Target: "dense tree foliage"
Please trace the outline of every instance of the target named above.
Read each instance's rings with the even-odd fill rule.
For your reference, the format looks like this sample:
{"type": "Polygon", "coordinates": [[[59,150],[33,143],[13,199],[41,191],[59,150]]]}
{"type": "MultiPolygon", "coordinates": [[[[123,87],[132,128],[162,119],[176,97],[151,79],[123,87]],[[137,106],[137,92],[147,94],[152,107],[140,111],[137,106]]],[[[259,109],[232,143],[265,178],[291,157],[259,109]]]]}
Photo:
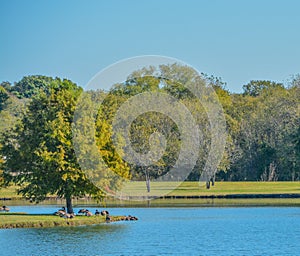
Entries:
{"type": "Polygon", "coordinates": [[[283,88],[283,84],[270,81],[262,80],[251,80],[249,83],[243,86],[244,92],[245,95],[256,96],[257,96],[264,92],[268,90],[271,90],[277,88],[283,88]]]}
{"type": "MultiPolygon", "coordinates": [[[[202,132],[201,143],[195,167],[186,179],[198,180],[203,170],[211,144],[210,124],[204,107],[198,104],[198,99],[188,90],[186,85],[196,81],[196,73],[188,68],[175,65],[160,67],[159,74],[152,67],[134,72],[124,83],[115,85],[110,92],[92,91],[85,94],[84,102],[103,101],[100,108],[91,109],[92,125],[85,115],[79,116],[79,131],[71,129],[77,101],[83,90],[69,80],[39,76],[28,76],[13,85],[3,81],[0,86],[0,127],[1,171],[1,182],[9,183],[14,182],[20,185],[20,193],[36,201],[42,200],[50,193],[66,198],[69,212],[72,211],[71,197],[91,194],[101,197],[103,193],[86,175],[82,168],[82,163],[89,165],[87,161],[92,155],[96,158],[100,153],[106,165],[121,177],[136,180],[148,180],[166,174],[175,163],[178,156],[181,144],[180,129],[171,118],[155,111],[140,115],[132,122],[130,130],[130,139],[134,150],[145,155],[151,147],[149,142],[153,133],[159,132],[165,136],[165,151],[160,159],[150,166],[139,166],[122,161],[122,154],[116,151],[112,138],[113,133],[112,128],[114,117],[121,105],[133,96],[146,92],[157,92],[171,95],[184,105],[192,115],[202,132]],[[92,151],[83,148],[89,145],[79,138],[93,132],[88,127],[95,124],[95,143],[98,147],[92,151]],[[75,150],[80,145],[85,153],[76,157],[75,150]],[[74,145],[73,136],[78,136],[79,145],[74,145]]],[[[226,121],[227,137],[224,155],[218,167],[216,177],[208,177],[219,180],[253,180],[272,181],[279,180],[288,181],[300,180],[300,76],[295,76],[288,85],[267,81],[251,81],[243,86],[244,92],[240,94],[230,93],[226,88],[226,84],[219,78],[202,74],[202,78],[213,87],[223,108],[226,121]]],[[[100,175],[99,184],[113,190],[117,190],[121,183],[110,175],[100,175]]],[[[87,104],[92,108],[93,104],[87,104]]],[[[119,144],[123,143],[121,138],[119,144]]]]}
{"type": "Polygon", "coordinates": [[[31,76],[27,76],[22,78],[21,80],[10,87],[10,92],[20,99],[25,98],[30,98],[34,96],[39,94],[41,92],[47,92],[49,88],[50,83],[54,81],[54,79],[50,77],[35,75],[31,76]]]}
{"type": "MultiPolygon", "coordinates": [[[[251,81],[243,87],[245,92],[241,94],[232,94],[225,88],[226,84],[219,78],[202,74],[205,80],[214,88],[223,107],[227,125],[228,136],[225,150],[222,160],[218,166],[217,179],[228,180],[300,180],[299,151],[299,108],[300,104],[299,81],[299,76],[295,77],[289,87],[272,81],[251,81]]],[[[110,93],[108,102],[104,102],[104,107],[110,114],[107,119],[111,119],[118,108],[126,99],[145,91],[155,91],[166,92],[175,97],[187,107],[202,128],[203,144],[199,152],[199,158],[195,167],[189,176],[188,180],[198,180],[204,167],[210,145],[209,123],[204,108],[198,108],[193,95],[185,86],[195,78],[193,71],[185,67],[172,66],[161,66],[159,72],[160,76],[156,76],[158,71],[151,68],[134,72],[125,83],[116,85],[110,93]],[[167,76],[175,80],[162,79],[167,76]]],[[[165,153],[156,166],[146,167],[131,166],[131,171],[136,179],[145,179],[150,174],[154,178],[165,173],[174,163],[180,147],[180,134],[176,125],[165,117],[160,116],[160,113],[148,113],[136,119],[132,126],[132,142],[138,152],[147,152],[149,148],[149,136],[156,131],[163,133],[167,139],[167,145],[165,153]]]]}
{"type": "MultiPolygon", "coordinates": [[[[246,93],[242,95],[232,95],[234,109],[235,111],[233,118],[238,121],[239,130],[235,133],[231,133],[236,140],[235,144],[239,147],[239,154],[238,158],[232,165],[225,178],[229,180],[300,180],[300,168],[298,160],[299,149],[297,147],[297,141],[299,141],[299,134],[297,135],[300,114],[299,110],[300,102],[299,86],[293,86],[289,88],[284,88],[281,84],[277,84],[273,82],[262,81],[261,83],[271,85],[266,87],[258,94],[253,95],[246,93]]],[[[256,84],[260,84],[258,80],[256,84]]]]}
{"type": "MultiPolygon", "coordinates": [[[[41,201],[49,194],[55,194],[66,199],[67,209],[69,213],[73,213],[72,204],[72,197],[77,196],[83,196],[87,194],[92,194],[99,197],[103,197],[103,192],[90,181],[86,175],[81,169],[75,154],[72,137],[72,123],[78,97],[82,93],[82,89],[70,81],[66,80],[55,79],[48,85],[47,90],[41,91],[33,97],[27,105],[27,108],[20,122],[8,132],[3,135],[3,142],[1,151],[4,161],[4,176],[6,183],[13,182],[20,185],[19,193],[34,201],[41,201]]],[[[114,154],[109,161],[112,162],[115,158],[114,154]]],[[[99,146],[105,146],[104,142],[99,146]]]]}

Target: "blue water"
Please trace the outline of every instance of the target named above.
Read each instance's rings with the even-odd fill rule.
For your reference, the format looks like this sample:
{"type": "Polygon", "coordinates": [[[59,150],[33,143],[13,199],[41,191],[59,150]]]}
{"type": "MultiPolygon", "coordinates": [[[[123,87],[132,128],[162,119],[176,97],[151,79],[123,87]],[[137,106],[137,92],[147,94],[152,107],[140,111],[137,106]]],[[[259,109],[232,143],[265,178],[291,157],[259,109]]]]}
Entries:
{"type": "MultiPolygon", "coordinates": [[[[0,255],[85,255],[171,255],[274,255],[300,255],[300,208],[294,207],[247,207],[243,208],[116,208],[108,209],[112,215],[126,215],[130,214],[139,217],[139,222],[123,222],[104,224],[93,226],[22,229],[0,230],[0,255]]],[[[11,207],[11,210],[33,213],[51,213],[58,208],[51,206],[21,206],[19,207],[11,207]]],[[[96,209],[88,208],[93,211],[96,209]]]]}

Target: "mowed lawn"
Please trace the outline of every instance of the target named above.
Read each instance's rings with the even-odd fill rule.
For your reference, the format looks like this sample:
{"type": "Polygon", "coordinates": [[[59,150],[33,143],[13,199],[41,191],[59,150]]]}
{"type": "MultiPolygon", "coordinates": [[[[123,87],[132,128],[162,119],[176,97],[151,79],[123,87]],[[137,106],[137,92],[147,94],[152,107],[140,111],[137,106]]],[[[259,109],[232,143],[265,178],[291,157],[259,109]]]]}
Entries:
{"type": "Polygon", "coordinates": [[[23,197],[21,195],[17,195],[16,191],[18,187],[16,186],[8,186],[10,187],[0,188],[0,198],[10,198],[14,199],[23,197]]]}
{"type": "Polygon", "coordinates": [[[300,194],[300,182],[216,182],[215,186],[213,186],[208,190],[202,182],[199,187],[199,182],[184,182],[174,191],[169,194],[172,195],[218,195],[241,194],[288,194],[295,193],[300,194]]]}
{"type": "MultiPolygon", "coordinates": [[[[176,196],[186,196],[209,195],[220,195],[243,194],[300,194],[300,181],[294,182],[216,182],[210,189],[206,189],[205,183],[193,182],[185,182],[181,183],[173,182],[151,182],[151,190],[149,194],[146,189],[146,183],[141,181],[142,182],[128,182],[124,188],[119,193],[119,195],[130,196],[148,196],[146,195],[155,196],[167,195],[176,196]]],[[[13,186],[12,187],[2,188],[0,190],[0,198],[9,198],[16,199],[22,197],[16,194],[17,187],[13,186]]]]}
{"type": "Polygon", "coordinates": [[[160,195],[181,196],[216,195],[248,194],[300,194],[300,182],[216,182],[210,189],[206,189],[205,183],[201,182],[185,182],[181,183],[171,182],[151,182],[151,192],[147,194],[145,182],[130,182],[126,184],[126,186],[120,193],[120,195],[135,196],[144,196],[149,195],[153,196],[160,195]]]}

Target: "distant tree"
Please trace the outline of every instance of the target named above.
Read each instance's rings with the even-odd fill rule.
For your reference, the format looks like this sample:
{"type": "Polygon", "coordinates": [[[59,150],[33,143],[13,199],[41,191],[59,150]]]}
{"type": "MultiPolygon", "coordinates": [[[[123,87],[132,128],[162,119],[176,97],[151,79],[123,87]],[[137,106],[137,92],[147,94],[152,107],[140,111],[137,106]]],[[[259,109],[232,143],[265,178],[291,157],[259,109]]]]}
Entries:
{"type": "MultiPolygon", "coordinates": [[[[192,115],[195,122],[201,131],[202,141],[201,149],[194,153],[198,155],[198,161],[188,179],[198,180],[203,172],[210,148],[211,144],[211,126],[207,114],[207,109],[199,103],[198,97],[188,88],[190,87],[208,92],[205,82],[220,92],[220,97],[224,103],[230,105],[230,96],[228,92],[224,90],[225,84],[220,78],[208,77],[203,78],[194,70],[189,67],[176,64],[169,65],[162,65],[155,69],[152,67],[146,68],[133,72],[124,83],[115,85],[103,103],[103,112],[109,123],[120,105],[129,98],[144,92],[157,92],[170,95],[177,100],[176,102],[184,105],[192,115]]],[[[137,153],[146,154],[150,149],[149,139],[151,135],[156,132],[163,134],[166,140],[166,146],[165,151],[161,158],[152,165],[146,166],[131,165],[131,171],[134,179],[145,179],[148,192],[150,189],[150,179],[155,179],[167,174],[173,167],[176,164],[182,144],[180,129],[172,119],[161,113],[151,111],[141,115],[134,120],[131,125],[130,136],[132,146],[137,153]]],[[[214,178],[213,173],[218,170],[226,171],[230,166],[230,160],[227,159],[233,154],[229,152],[224,157],[219,167],[221,169],[212,170],[206,177],[207,181],[214,178]]],[[[207,102],[215,102],[218,98],[212,93],[202,98],[207,102]]],[[[178,180],[182,179],[181,175],[186,172],[183,170],[175,175],[178,180]]],[[[188,170],[191,159],[186,159],[180,163],[184,162],[188,170]]],[[[147,100],[140,105],[147,104],[147,100]]],[[[231,149],[231,145],[227,150],[231,149]]]]}
{"type": "Polygon", "coordinates": [[[239,124],[237,132],[234,132],[235,143],[240,152],[240,156],[231,167],[229,174],[229,179],[240,180],[296,180],[299,176],[299,169],[296,164],[296,159],[293,138],[296,139],[296,131],[299,126],[299,121],[300,111],[299,113],[300,95],[297,87],[292,87],[287,89],[279,85],[275,85],[263,88],[259,93],[252,96],[248,94],[232,96],[235,110],[231,115],[239,124]]]}
{"type": "Polygon", "coordinates": [[[225,91],[227,91],[226,89],[227,83],[223,81],[221,77],[217,77],[213,75],[209,75],[205,73],[201,73],[201,74],[208,84],[209,84],[216,90],[221,89],[225,91]]]}
{"type": "Polygon", "coordinates": [[[298,89],[299,91],[300,87],[300,74],[295,74],[297,75],[292,76],[291,81],[289,83],[289,87],[293,87],[298,89]]]}
{"type": "Polygon", "coordinates": [[[0,86],[4,88],[7,92],[11,92],[10,91],[12,87],[11,83],[7,81],[2,81],[4,82],[1,82],[0,86]]]}
{"type": "Polygon", "coordinates": [[[13,94],[19,98],[31,98],[35,95],[37,95],[42,91],[47,91],[49,87],[49,85],[54,79],[50,77],[38,75],[34,75],[30,76],[26,76],[24,77],[18,82],[13,85],[10,90],[13,94]]]}
{"type": "Polygon", "coordinates": [[[8,93],[4,87],[0,86],[0,110],[1,112],[4,108],[6,103],[9,98],[9,94],[8,93]]]}
{"type": "Polygon", "coordinates": [[[281,83],[277,83],[272,81],[264,80],[251,80],[249,83],[243,86],[244,92],[245,95],[256,96],[257,96],[262,93],[261,92],[265,90],[275,88],[279,88],[277,87],[283,88],[283,84],[281,83]]]}

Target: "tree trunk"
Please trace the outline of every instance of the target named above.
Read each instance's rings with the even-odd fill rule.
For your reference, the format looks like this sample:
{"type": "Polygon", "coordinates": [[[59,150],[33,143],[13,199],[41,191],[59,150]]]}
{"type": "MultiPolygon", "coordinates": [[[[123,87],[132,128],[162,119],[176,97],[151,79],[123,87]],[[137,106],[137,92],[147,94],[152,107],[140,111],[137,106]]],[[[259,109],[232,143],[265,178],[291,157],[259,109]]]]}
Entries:
{"type": "Polygon", "coordinates": [[[206,188],[209,189],[210,189],[210,180],[206,181],[206,188]]]}
{"type": "Polygon", "coordinates": [[[214,186],[215,184],[215,176],[214,174],[211,181],[213,183],[210,185],[214,186]]]}
{"type": "Polygon", "coordinates": [[[75,213],[73,211],[72,202],[72,198],[73,197],[69,196],[67,197],[66,198],[66,203],[67,209],[67,213],[70,214],[75,213]]]}
{"type": "Polygon", "coordinates": [[[146,180],[147,192],[150,193],[150,179],[148,171],[146,169],[145,177],[146,175],[146,180]]]}

